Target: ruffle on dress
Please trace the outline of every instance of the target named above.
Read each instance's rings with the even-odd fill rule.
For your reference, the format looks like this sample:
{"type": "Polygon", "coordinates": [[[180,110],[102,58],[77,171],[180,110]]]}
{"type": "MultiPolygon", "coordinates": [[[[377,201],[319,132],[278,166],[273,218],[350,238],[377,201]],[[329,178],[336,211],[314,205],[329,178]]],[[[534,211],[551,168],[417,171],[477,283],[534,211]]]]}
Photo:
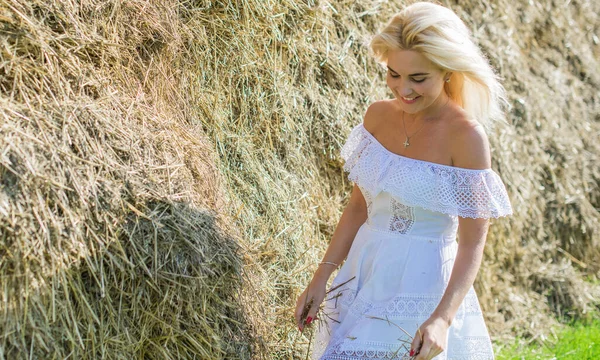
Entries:
{"type": "Polygon", "coordinates": [[[496,218],[513,214],[513,210],[505,187],[499,175],[493,169],[469,169],[439,164],[403,156],[387,150],[362,124],[355,126],[341,150],[341,156],[345,161],[344,170],[348,172],[348,178],[370,193],[366,196],[374,197],[381,191],[388,192],[404,204],[410,206],[415,206],[449,215],[470,218],[496,218]]]}

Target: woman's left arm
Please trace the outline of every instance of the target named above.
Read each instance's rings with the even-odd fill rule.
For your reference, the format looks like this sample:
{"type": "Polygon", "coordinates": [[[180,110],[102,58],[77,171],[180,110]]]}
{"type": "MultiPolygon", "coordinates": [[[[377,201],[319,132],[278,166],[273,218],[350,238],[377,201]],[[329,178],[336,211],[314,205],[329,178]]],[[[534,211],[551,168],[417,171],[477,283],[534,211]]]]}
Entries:
{"type": "MultiPolygon", "coordinates": [[[[451,275],[446,289],[438,305],[428,320],[421,325],[411,344],[411,356],[417,353],[415,360],[429,360],[441,353],[447,346],[447,332],[460,305],[474,282],[481,263],[490,221],[484,218],[467,218],[459,217],[458,238],[459,236],[458,249],[451,275]]],[[[453,156],[454,166],[473,169],[487,169],[491,167],[491,158],[487,136],[481,126],[473,126],[462,130],[459,135],[455,137],[453,156]]]]}
{"type": "Polygon", "coordinates": [[[457,311],[468,291],[473,284],[481,264],[486,239],[489,225],[488,219],[481,219],[459,218],[459,238],[457,254],[447,288],[439,304],[431,316],[442,318],[449,327],[457,311]]]}
{"type": "Polygon", "coordinates": [[[417,333],[412,343],[411,349],[419,352],[415,360],[431,359],[444,351],[447,345],[447,331],[460,305],[474,282],[482,260],[484,247],[489,223],[488,219],[479,219],[459,218],[459,241],[457,254],[447,288],[438,305],[428,320],[420,326],[420,333],[422,340],[417,333]]]}

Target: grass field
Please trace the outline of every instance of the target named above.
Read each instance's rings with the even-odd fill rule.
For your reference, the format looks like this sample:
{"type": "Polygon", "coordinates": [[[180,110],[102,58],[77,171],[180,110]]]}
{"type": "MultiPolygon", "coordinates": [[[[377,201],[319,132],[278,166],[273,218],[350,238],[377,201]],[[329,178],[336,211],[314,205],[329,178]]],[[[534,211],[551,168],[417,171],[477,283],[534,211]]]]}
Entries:
{"type": "Polygon", "coordinates": [[[497,360],[527,360],[538,359],[585,360],[600,359],[600,320],[586,324],[578,323],[569,327],[558,334],[556,339],[550,338],[541,345],[537,343],[523,346],[522,342],[516,341],[512,346],[506,347],[497,352],[497,360]]]}

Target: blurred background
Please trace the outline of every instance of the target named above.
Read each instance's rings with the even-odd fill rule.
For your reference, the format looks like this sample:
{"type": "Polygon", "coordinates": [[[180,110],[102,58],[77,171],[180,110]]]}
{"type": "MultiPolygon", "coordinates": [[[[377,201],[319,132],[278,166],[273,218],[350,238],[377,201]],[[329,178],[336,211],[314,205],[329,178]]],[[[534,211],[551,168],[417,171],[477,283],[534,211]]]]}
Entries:
{"type": "MultiPolygon", "coordinates": [[[[309,282],[325,250],[352,188],[342,170],[339,150],[351,128],[360,122],[369,103],[392,96],[385,85],[385,70],[368,55],[367,42],[407,1],[229,0],[80,0],[0,0],[0,359],[305,359],[312,336],[311,329],[300,334],[292,317],[296,298],[309,282]]],[[[508,124],[499,124],[489,133],[494,169],[505,182],[515,214],[492,222],[483,262],[475,285],[495,347],[504,357],[528,347],[551,350],[573,323],[595,328],[600,307],[600,141],[600,2],[595,0],[489,1],[440,1],[463,19],[504,83],[509,95],[508,124]]],[[[585,341],[566,350],[579,359],[589,358],[576,351],[592,351],[585,341]]]]}

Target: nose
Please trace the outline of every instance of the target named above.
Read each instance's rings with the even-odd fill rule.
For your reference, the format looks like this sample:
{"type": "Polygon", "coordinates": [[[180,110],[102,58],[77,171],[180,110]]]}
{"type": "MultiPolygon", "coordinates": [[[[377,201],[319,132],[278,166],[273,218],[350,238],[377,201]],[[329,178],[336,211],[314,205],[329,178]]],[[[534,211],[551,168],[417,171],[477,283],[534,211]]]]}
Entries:
{"type": "Polygon", "coordinates": [[[408,97],[408,96],[413,94],[413,92],[411,88],[407,86],[403,86],[405,87],[401,87],[398,91],[399,94],[404,97],[408,97]]]}
{"type": "Polygon", "coordinates": [[[408,81],[406,81],[401,78],[397,79],[394,80],[396,80],[394,84],[394,90],[400,95],[404,97],[408,97],[408,96],[413,94],[413,91],[408,81]]]}

